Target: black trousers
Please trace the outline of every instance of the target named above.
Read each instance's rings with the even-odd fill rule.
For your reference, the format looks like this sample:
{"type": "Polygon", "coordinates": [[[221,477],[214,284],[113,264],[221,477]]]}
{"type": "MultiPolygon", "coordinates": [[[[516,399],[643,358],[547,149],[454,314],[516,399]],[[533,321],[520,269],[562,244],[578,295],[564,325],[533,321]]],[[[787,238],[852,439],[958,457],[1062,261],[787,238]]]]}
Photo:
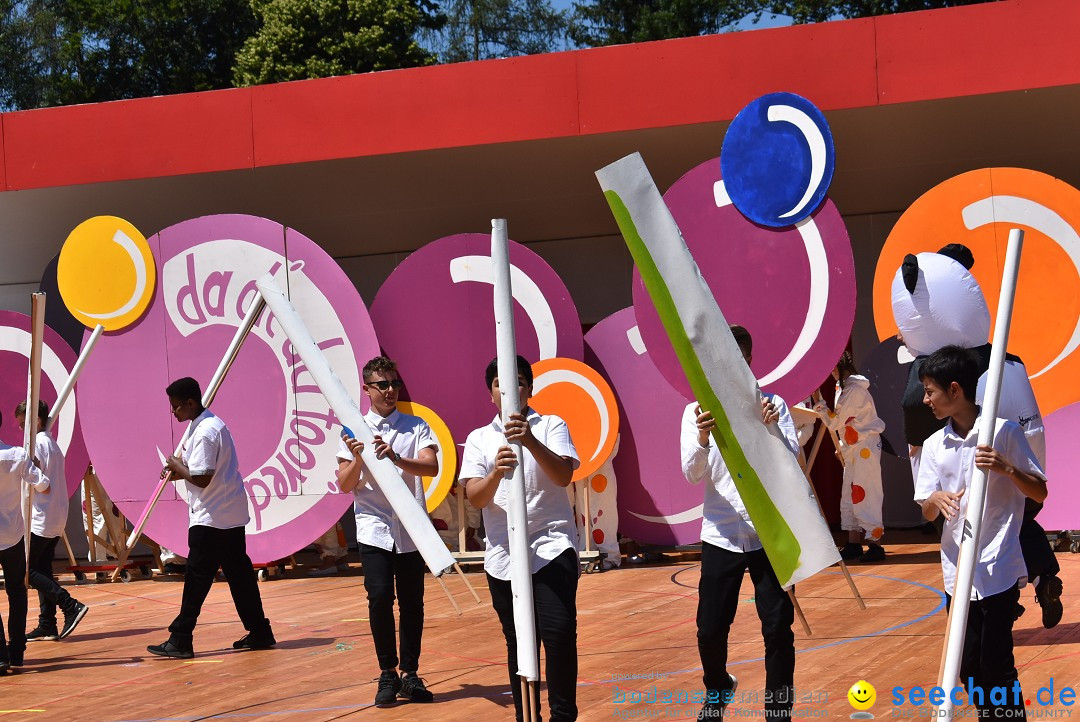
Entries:
{"type": "Polygon", "coordinates": [[[1023,520],[1019,532],[1019,537],[1022,555],[1024,559],[1029,580],[1033,581],[1037,578],[1046,575],[1057,575],[1060,571],[1060,567],[1053,550],[1047,540],[1045,531],[1035,518],[1044,505],[1029,499],[1025,499],[1025,510],[1023,520]]]}
{"type": "MultiPolygon", "coordinates": [[[[973,703],[986,719],[1011,719],[1026,718],[1023,693],[1016,693],[1019,699],[1014,699],[1014,685],[1019,678],[1014,661],[1012,631],[1016,607],[1019,600],[1019,588],[1015,585],[1006,591],[970,602],[960,669],[960,677],[973,703]],[[996,705],[991,699],[992,687],[1006,688],[1005,703],[996,705]],[[989,712],[998,709],[1011,711],[1007,713],[989,712]],[[981,688],[981,694],[974,691],[973,687],[981,688]]],[[[952,596],[946,595],[947,610],[951,606],[952,596]]]]}
{"type": "Polygon", "coordinates": [[[787,593],[781,586],[764,551],[732,552],[702,541],[701,573],[697,614],[697,635],[705,688],[722,694],[732,688],[727,670],[729,630],[736,615],[744,572],[748,567],[754,587],[754,595],[764,641],[766,678],[765,703],[766,716],[770,718],[790,718],[794,698],[794,674],[795,660],[794,637],[791,627],[794,620],[794,608],[787,593]]]}
{"type": "Polygon", "coordinates": [[[169,628],[172,641],[190,645],[201,608],[209,592],[219,568],[224,572],[236,610],[246,630],[250,633],[261,635],[271,633],[269,620],[265,618],[256,574],[246,551],[245,527],[218,529],[206,526],[191,526],[188,535],[189,551],[180,611],[169,628]]]}
{"type": "Polygon", "coordinates": [[[424,619],[424,586],[425,564],[420,552],[399,553],[360,543],[359,548],[368,600],[369,622],[380,670],[391,670],[399,668],[403,672],[416,672],[419,667],[424,619]],[[395,581],[400,620],[400,659],[398,653],[398,644],[394,614],[395,581]]]}
{"type": "Polygon", "coordinates": [[[27,591],[23,581],[26,573],[25,550],[22,538],[16,545],[0,551],[0,567],[4,571],[5,589],[8,601],[8,640],[4,635],[2,620],[0,620],[0,661],[8,661],[21,658],[25,650],[26,642],[27,591]]]}
{"type": "Polygon", "coordinates": [[[60,537],[42,537],[31,533],[30,552],[30,572],[29,577],[30,585],[38,591],[39,607],[38,627],[48,630],[57,629],[56,607],[66,612],[74,608],[76,603],[67,590],[56,582],[52,573],[53,560],[56,547],[60,537]]]}
{"type": "MultiPolygon", "coordinates": [[[[537,648],[543,643],[545,654],[545,671],[551,722],[563,722],[577,719],[576,693],[577,681],[576,616],[576,595],[580,566],[577,550],[567,549],[532,575],[537,648]]],[[[510,581],[499,580],[487,574],[487,579],[493,606],[500,620],[507,647],[508,673],[516,711],[516,719],[521,722],[523,717],[520,683],[517,674],[517,645],[513,611],[513,600],[510,581]]],[[[533,699],[533,709],[540,711],[539,691],[533,699]]]]}

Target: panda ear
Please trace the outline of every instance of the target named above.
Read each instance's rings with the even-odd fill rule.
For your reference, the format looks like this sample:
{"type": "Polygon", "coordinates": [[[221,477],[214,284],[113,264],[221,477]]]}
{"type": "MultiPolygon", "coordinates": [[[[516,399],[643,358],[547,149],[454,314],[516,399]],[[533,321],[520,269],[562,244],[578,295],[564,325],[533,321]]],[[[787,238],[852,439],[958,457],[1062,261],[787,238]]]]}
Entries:
{"type": "Polygon", "coordinates": [[[915,255],[909,254],[905,256],[901,269],[901,272],[905,286],[909,293],[914,293],[916,288],[919,273],[918,260],[915,255]]]}

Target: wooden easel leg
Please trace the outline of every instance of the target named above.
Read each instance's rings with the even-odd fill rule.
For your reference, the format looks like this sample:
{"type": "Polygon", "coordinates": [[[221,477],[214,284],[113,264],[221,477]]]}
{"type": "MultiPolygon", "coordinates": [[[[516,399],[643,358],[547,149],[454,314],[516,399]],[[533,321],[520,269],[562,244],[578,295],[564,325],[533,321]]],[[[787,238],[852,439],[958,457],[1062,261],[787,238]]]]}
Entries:
{"type": "Polygon", "coordinates": [[[462,579],[475,600],[477,604],[483,604],[475,589],[464,573],[459,564],[455,561],[453,567],[457,573],[462,579]]]}
{"type": "Polygon", "coordinates": [[[65,530],[61,535],[61,538],[67,554],[70,566],[73,567],[77,565],[71,545],[65,530]]]}
{"type": "Polygon", "coordinates": [[[463,613],[455,598],[445,583],[440,576],[435,576],[436,579],[447,596],[456,612],[460,617],[463,613]]]}
{"type": "Polygon", "coordinates": [[[455,493],[459,528],[458,533],[459,553],[466,553],[467,526],[465,504],[464,487],[458,486],[455,493]]]}
{"type": "Polygon", "coordinates": [[[866,610],[866,605],[857,588],[845,562],[842,559],[839,564],[849,586],[859,605],[862,610],[866,610]]]}
{"type": "Polygon", "coordinates": [[[797,616],[801,623],[805,633],[808,636],[812,636],[812,632],[799,603],[792,589],[788,589],[788,594],[793,605],[797,616]]]}

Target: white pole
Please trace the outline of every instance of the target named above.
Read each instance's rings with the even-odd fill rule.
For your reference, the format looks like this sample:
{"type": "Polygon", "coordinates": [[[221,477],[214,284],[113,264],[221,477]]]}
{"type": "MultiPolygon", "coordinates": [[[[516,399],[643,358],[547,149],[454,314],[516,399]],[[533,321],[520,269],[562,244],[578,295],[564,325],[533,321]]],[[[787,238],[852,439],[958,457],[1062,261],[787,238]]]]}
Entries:
{"type": "Polygon", "coordinates": [[[433,574],[438,577],[454,566],[454,559],[436,531],[426,512],[417,502],[411,491],[403,482],[394,463],[388,458],[377,458],[374,449],[374,435],[357,406],[317,345],[299,315],[269,273],[257,280],[257,287],[286,335],[339,420],[352,431],[356,439],[364,444],[362,456],[366,469],[370,472],[433,574]]]}
{"type": "MultiPolygon", "coordinates": [[[[204,390],[201,401],[204,408],[209,407],[216,395],[226,374],[235,360],[241,346],[253,327],[260,313],[266,304],[261,294],[257,294],[252,300],[225,353],[214,374],[204,390]]],[[[115,581],[119,576],[130,552],[137,542],[166,485],[173,479],[170,473],[159,480],[147,504],[126,540],[115,569],[111,578],[115,581]]],[[[192,428],[189,423],[173,455],[180,455],[192,428]]]]}
{"type": "Polygon", "coordinates": [[[68,378],[59,392],[57,398],[49,415],[45,430],[50,431],[66,401],[73,389],[91,353],[104,330],[104,325],[97,324],[76,361],[68,378]]]}
{"type": "MultiPolygon", "coordinates": [[[[948,692],[957,684],[969,610],[970,595],[978,553],[986,491],[987,473],[976,466],[967,493],[968,499],[961,544],[958,556],[955,584],[945,641],[946,650],[940,686],[948,692]]],[[[977,443],[981,445],[993,445],[1004,365],[1024,234],[1022,230],[1012,229],[1009,236],[992,346],[977,443]]],[[[949,716],[953,707],[950,696],[946,694],[945,702],[939,707],[940,715],[949,716]]]]}
{"type": "MultiPolygon", "coordinates": [[[[33,459],[35,455],[35,440],[37,432],[38,409],[40,396],[40,382],[46,294],[38,292],[31,295],[31,341],[29,355],[26,407],[24,422],[23,446],[29,459],[33,459]]],[[[26,573],[25,584],[29,589],[29,565],[33,492],[33,488],[28,485],[25,487],[24,516],[24,548],[26,563],[26,573]]],[[[67,493],[65,489],[57,493],[67,493]]]]}
{"type": "MultiPolygon", "coordinates": [[[[518,461],[509,479],[507,517],[514,619],[517,641],[518,674],[529,681],[537,681],[539,677],[531,572],[531,551],[529,541],[521,444],[517,443],[510,445],[518,461]]],[[[506,219],[492,219],[491,250],[494,286],[494,312],[496,324],[497,357],[502,421],[505,426],[511,414],[521,412],[521,404],[518,392],[518,371],[506,219]]]]}

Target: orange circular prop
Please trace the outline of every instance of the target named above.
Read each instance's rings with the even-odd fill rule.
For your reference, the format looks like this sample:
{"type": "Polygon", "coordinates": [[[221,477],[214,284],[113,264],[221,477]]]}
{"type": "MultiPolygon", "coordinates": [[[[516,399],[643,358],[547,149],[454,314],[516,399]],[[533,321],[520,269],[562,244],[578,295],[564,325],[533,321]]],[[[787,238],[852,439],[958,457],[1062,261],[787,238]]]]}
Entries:
{"type": "Polygon", "coordinates": [[[1080,385],[1074,381],[1080,373],[1080,248],[1080,191],[1064,182],[1036,171],[1012,168],[988,168],[964,173],[933,187],[911,205],[894,226],[880,254],[874,280],[874,316],[879,339],[897,334],[891,308],[891,283],[906,254],[935,251],[949,243],[962,243],[971,250],[976,261],[971,271],[981,287],[992,315],[996,312],[1009,229],[1024,229],[1025,236],[1008,350],[1024,359],[1043,416],[1080,400],[1080,385]]]}
{"type": "Polygon", "coordinates": [[[615,397],[610,387],[600,374],[582,362],[565,358],[549,358],[532,365],[534,376],[533,395],[528,404],[541,414],[554,414],[565,420],[581,462],[573,477],[574,481],[582,480],[596,472],[611,455],[619,431],[619,416],[615,397]]]}

